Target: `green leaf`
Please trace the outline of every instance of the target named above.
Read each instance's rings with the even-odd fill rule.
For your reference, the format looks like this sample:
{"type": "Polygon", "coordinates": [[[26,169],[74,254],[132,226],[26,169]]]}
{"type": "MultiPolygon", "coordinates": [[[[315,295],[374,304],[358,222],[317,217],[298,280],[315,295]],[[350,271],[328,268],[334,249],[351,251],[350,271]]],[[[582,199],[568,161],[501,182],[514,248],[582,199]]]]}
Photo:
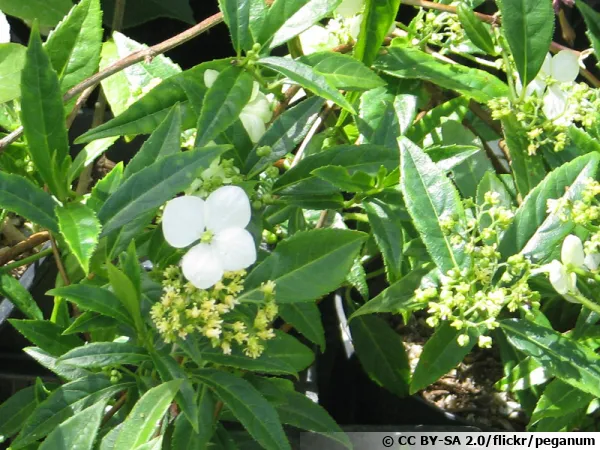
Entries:
{"type": "Polygon", "coordinates": [[[58,75],[63,93],[85,79],[91,76],[98,70],[102,45],[103,32],[102,27],[102,14],[99,0],[84,0],[71,9],[70,13],[48,37],[45,47],[52,64],[58,75]]]}
{"type": "Polygon", "coordinates": [[[401,157],[401,186],[406,206],[423,241],[432,259],[443,273],[453,268],[461,268],[470,261],[464,250],[464,244],[453,245],[442,227],[440,221],[448,217],[454,218],[457,222],[457,234],[464,234],[465,213],[458,193],[448,178],[431,160],[425,153],[406,138],[399,138],[401,157]]]}
{"type": "Polygon", "coordinates": [[[355,173],[351,175],[346,168],[339,166],[324,166],[312,171],[312,174],[336,187],[340,190],[346,192],[355,192],[360,193],[367,192],[375,188],[376,180],[368,174],[361,171],[355,173]]]}
{"type": "Polygon", "coordinates": [[[59,358],[59,362],[77,367],[86,368],[101,368],[105,366],[130,364],[135,365],[150,360],[150,357],[145,349],[126,342],[99,342],[87,344],[69,351],[59,358]]]}
{"type": "Polygon", "coordinates": [[[415,48],[408,48],[390,47],[385,54],[378,56],[374,67],[392,76],[400,78],[415,78],[429,81],[444,88],[456,91],[479,102],[484,103],[494,98],[508,96],[508,89],[507,85],[491,74],[482,70],[471,68],[458,64],[450,64],[442,62],[430,55],[415,48]]]}
{"type": "Polygon", "coordinates": [[[224,355],[222,349],[208,344],[199,349],[202,360],[211,362],[215,364],[263,373],[280,374],[289,374],[296,375],[301,371],[310,366],[314,360],[314,355],[312,351],[293,337],[281,332],[277,331],[275,338],[266,342],[264,351],[260,357],[256,358],[251,358],[245,355],[239,347],[233,347],[231,355],[224,355]]]}
{"type": "Polygon", "coordinates": [[[362,366],[371,379],[391,392],[401,397],[407,396],[410,374],[409,362],[400,336],[384,320],[374,316],[356,317],[350,322],[350,331],[355,350],[362,366]]]}
{"type": "Polygon", "coordinates": [[[355,111],[352,106],[339,91],[330,84],[324,76],[314,72],[310,66],[294,60],[280,57],[266,57],[258,60],[257,64],[268,68],[278,72],[304,88],[313,92],[317,95],[325,99],[332,101],[354,115],[355,111]]]}
{"type": "Polygon", "coordinates": [[[20,83],[22,70],[25,63],[26,53],[26,48],[21,45],[13,43],[4,43],[0,45],[0,104],[16,99],[20,96],[20,83]]]}
{"type": "Polygon", "coordinates": [[[318,117],[319,112],[325,102],[316,96],[305,100],[280,115],[273,123],[262,137],[246,160],[245,170],[248,174],[247,178],[250,179],[254,177],[271,164],[284,156],[296,147],[308,133],[310,129],[318,117]],[[259,157],[256,153],[258,149],[265,146],[271,147],[271,151],[270,155],[265,157],[259,157]]]}
{"type": "Polygon", "coordinates": [[[520,252],[536,261],[546,260],[571,231],[574,226],[571,222],[562,222],[557,213],[549,214],[547,203],[548,199],[566,199],[571,202],[580,199],[588,179],[595,177],[600,159],[596,153],[590,153],[582,156],[553,171],[537,186],[529,193],[517,211],[514,220],[503,236],[498,249],[504,259],[520,252]]]}
{"type": "Polygon", "coordinates": [[[123,304],[117,296],[107,289],[96,286],[83,284],[74,284],[69,286],[59,287],[51,290],[46,294],[52,296],[65,298],[85,310],[93,311],[115,319],[122,323],[132,325],[132,318],[123,309],[123,304]]]}
{"type": "Polygon", "coordinates": [[[341,0],[277,0],[270,8],[261,31],[259,42],[265,42],[272,37],[269,47],[274,48],[285,43],[299,34],[306,30],[332,12],[341,2],[341,0]]]}
{"type": "Polygon", "coordinates": [[[127,417],[115,443],[114,450],[131,450],[149,441],[153,436],[160,420],[164,416],[177,393],[183,380],[174,380],[162,384],[147,391],[135,405],[127,417]]]}
{"type": "Polygon", "coordinates": [[[88,144],[78,153],[69,169],[68,176],[69,183],[73,181],[80,175],[84,168],[88,167],[107,150],[115,143],[118,138],[116,137],[108,137],[110,138],[99,139],[88,144]]]}
{"type": "Polygon", "coordinates": [[[57,206],[56,210],[60,231],[73,255],[74,255],[86,274],[89,274],[89,262],[97,246],[101,228],[100,224],[93,210],[83,204],[77,203],[70,203],[64,206],[57,206]]]}
{"type": "Polygon", "coordinates": [[[37,19],[41,27],[53,27],[58,24],[69,11],[73,5],[70,0],[29,0],[25,2],[20,2],[12,0],[0,0],[0,9],[5,14],[17,17],[26,21],[32,22],[37,19]]]}
{"type": "Polygon", "coordinates": [[[37,320],[21,320],[9,319],[9,322],[22,334],[30,341],[36,345],[54,356],[59,356],[76,347],[83,345],[83,343],[77,336],[62,336],[63,328],[49,321],[37,320]]]}
{"type": "Polygon", "coordinates": [[[595,55],[600,55],[600,14],[589,6],[584,2],[578,2],[576,5],[584,19],[587,29],[586,33],[594,49],[595,55]]]}
{"type": "Polygon", "coordinates": [[[199,432],[199,411],[195,400],[196,394],[188,377],[184,370],[172,356],[164,352],[160,353],[151,350],[151,355],[152,361],[161,378],[165,382],[176,380],[181,380],[181,385],[175,396],[175,399],[187,421],[192,425],[194,432],[199,432]]]}
{"type": "Polygon", "coordinates": [[[145,213],[159,207],[175,195],[188,187],[201,169],[209,167],[210,163],[227,149],[217,146],[170,155],[159,160],[129,177],[106,201],[98,213],[98,217],[103,224],[103,236],[118,228],[131,222],[145,213]]]}
{"type": "Polygon", "coordinates": [[[290,445],[284,432],[278,415],[273,407],[249,382],[229,373],[212,369],[200,369],[194,374],[198,379],[212,389],[256,441],[267,450],[276,449],[291,449],[290,445]]]}
{"type": "Polygon", "coordinates": [[[498,2],[502,18],[503,33],[509,45],[523,86],[527,86],[535,77],[538,73],[548,52],[553,35],[555,18],[551,0],[502,0],[498,2]]]}
{"type": "Polygon", "coordinates": [[[273,253],[251,272],[246,281],[247,290],[240,296],[240,300],[256,297],[263,298],[260,289],[260,284],[268,280],[274,281],[276,286],[275,293],[278,303],[308,302],[313,301],[337,288],[343,282],[367,236],[363,233],[355,231],[335,229],[318,229],[310,231],[296,233],[291,237],[279,243],[273,253]],[[323,273],[327,273],[327,277],[323,277],[323,273]]]}
{"type": "Polygon", "coordinates": [[[65,199],[69,190],[66,181],[66,173],[70,164],[69,147],[65,119],[65,113],[59,81],[56,73],[53,69],[49,58],[43,47],[37,27],[34,25],[28,47],[26,61],[22,74],[21,83],[21,117],[30,157],[41,177],[48,186],[50,191],[61,200],[65,199]]]}
{"type": "Polygon", "coordinates": [[[51,355],[38,347],[27,347],[23,349],[26,354],[35,360],[41,365],[56,374],[60,377],[67,380],[72,381],[85,377],[92,374],[88,371],[64,364],[58,362],[58,358],[51,355]]]}
{"type": "Polygon", "coordinates": [[[400,0],[366,0],[361,27],[354,50],[354,57],[368,66],[372,65],[391,26],[394,22],[396,18],[400,4],[400,0]]]}
{"type": "Polygon", "coordinates": [[[324,330],[319,309],[315,303],[288,303],[279,305],[279,313],[280,317],[293,327],[305,337],[319,346],[323,352],[325,349],[325,337],[324,330]]]}
{"type": "Polygon", "coordinates": [[[243,68],[231,66],[220,73],[206,94],[204,100],[197,126],[197,135],[195,146],[197,148],[207,145],[236,121],[251,97],[254,81],[250,73],[243,68]]]}
{"type": "Polygon", "coordinates": [[[469,110],[469,101],[467,97],[460,96],[441,104],[427,112],[423,117],[407,130],[406,135],[409,139],[418,145],[422,143],[425,138],[437,128],[441,126],[446,121],[453,120],[457,122],[462,122],[469,110]]]}
{"type": "Polygon", "coordinates": [[[478,184],[487,173],[495,173],[493,167],[484,150],[481,149],[474,152],[467,150],[464,158],[456,157],[458,163],[452,167],[451,173],[455,184],[464,198],[475,198],[478,184]]]}
{"type": "Polygon", "coordinates": [[[149,166],[164,157],[180,152],[181,144],[181,112],[178,104],[176,104],[165,119],[146,141],[125,168],[124,177],[125,179],[149,166]]]}
{"type": "Polygon", "coordinates": [[[483,22],[477,18],[472,9],[467,3],[460,3],[457,8],[457,12],[458,18],[465,31],[466,35],[473,44],[488,54],[493,55],[497,53],[489,30],[483,22]]]}
{"type": "Polygon", "coordinates": [[[107,266],[109,280],[113,291],[129,314],[133,321],[138,332],[143,331],[143,322],[140,309],[141,294],[130,278],[112,264],[108,263],[107,266]]]}
{"type": "Polygon", "coordinates": [[[326,151],[311,155],[303,159],[294,167],[282,175],[275,183],[272,191],[278,195],[302,196],[325,195],[339,192],[339,188],[317,176],[315,171],[326,166],[339,166],[347,170],[349,175],[353,175],[358,172],[362,172],[376,176],[381,166],[385,167],[390,172],[398,166],[398,150],[380,146],[365,144],[366,145],[353,146],[347,145],[334,147],[326,151]]]}
{"type": "Polygon", "coordinates": [[[355,90],[364,91],[377,88],[385,85],[386,83],[370,69],[355,58],[347,55],[325,51],[311,54],[300,58],[299,61],[312,67],[315,73],[323,76],[329,84],[338,89],[350,91],[355,90]]]}
{"type": "Polygon", "coordinates": [[[0,436],[9,437],[17,433],[22,427],[24,422],[31,414],[37,405],[34,386],[30,386],[18,391],[0,405],[0,436]]]}
{"type": "Polygon", "coordinates": [[[64,335],[92,332],[97,330],[116,329],[119,323],[113,318],[97,314],[90,311],[85,311],[74,320],[63,332],[64,335]]]}
{"type": "Polygon", "coordinates": [[[4,273],[0,275],[0,295],[7,298],[28,318],[43,321],[43,316],[42,312],[28,290],[9,274],[4,273]]]}
{"type": "Polygon", "coordinates": [[[38,450],[91,450],[93,446],[104,412],[106,404],[106,399],[74,415],[62,423],[52,431],[40,446],[38,450]]]}
{"type": "Polygon", "coordinates": [[[564,382],[574,387],[597,397],[600,396],[600,356],[584,345],[572,340],[549,328],[537,325],[525,320],[512,319],[500,321],[501,326],[511,344],[527,355],[533,357],[555,376],[564,382]]]}
{"type": "Polygon", "coordinates": [[[428,267],[419,268],[414,270],[388,287],[375,297],[360,307],[352,314],[351,319],[362,315],[378,313],[404,313],[419,309],[425,306],[414,299],[414,292],[420,285],[423,278],[430,271],[428,267]]]}
{"type": "Polygon", "coordinates": [[[578,389],[560,380],[556,379],[547,386],[539,400],[533,413],[531,416],[530,425],[535,423],[545,418],[554,417],[560,417],[586,407],[594,398],[594,396],[578,389]]]}
{"type": "Polygon", "coordinates": [[[174,428],[171,446],[171,450],[196,450],[205,448],[210,441],[214,433],[214,400],[210,391],[204,385],[201,389],[199,405],[200,417],[198,424],[199,429],[198,432],[194,431],[193,426],[184,415],[180,415],[176,418],[174,428]]]}
{"type": "Polygon", "coordinates": [[[0,207],[7,210],[15,213],[53,232],[58,233],[58,224],[54,210],[55,202],[50,195],[28,180],[18,175],[10,174],[0,171],[0,207]]]}
{"type": "Polygon", "coordinates": [[[219,6],[230,32],[232,44],[237,54],[240,55],[242,50],[247,51],[251,49],[254,41],[250,31],[251,9],[251,0],[219,0],[219,6]]]}
{"type": "MultiPolygon", "coordinates": [[[[124,28],[134,27],[157,18],[166,17],[179,20],[192,25],[195,23],[193,11],[190,6],[189,0],[171,0],[167,3],[161,0],[127,0],[123,23],[124,28]]],[[[107,26],[112,25],[116,0],[102,0],[102,4],[105,15],[104,21],[107,26]]]]}
{"type": "Polygon", "coordinates": [[[363,206],[366,212],[377,244],[383,256],[387,278],[390,284],[400,279],[402,275],[403,249],[404,241],[402,222],[405,221],[406,213],[400,192],[394,190],[390,190],[368,198],[363,202],[363,206]]]}
{"type": "Polygon", "coordinates": [[[425,345],[414,373],[410,386],[410,393],[413,394],[433,383],[456,367],[471,350],[477,342],[479,333],[475,329],[463,330],[459,331],[450,326],[448,322],[444,322],[439,327],[425,345]],[[468,334],[470,338],[468,344],[464,346],[460,346],[457,341],[458,336],[462,334],[468,334]]]}
{"type": "Polygon", "coordinates": [[[63,422],[83,410],[105,399],[110,398],[120,391],[129,387],[131,383],[112,384],[105,375],[92,375],[87,377],[65,384],[53,391],[47,399],[40,404],[28,418],[16,440],[11,444],[15,450],[23,448],[30,444],[39,440],[47,435],[63,422]]]}

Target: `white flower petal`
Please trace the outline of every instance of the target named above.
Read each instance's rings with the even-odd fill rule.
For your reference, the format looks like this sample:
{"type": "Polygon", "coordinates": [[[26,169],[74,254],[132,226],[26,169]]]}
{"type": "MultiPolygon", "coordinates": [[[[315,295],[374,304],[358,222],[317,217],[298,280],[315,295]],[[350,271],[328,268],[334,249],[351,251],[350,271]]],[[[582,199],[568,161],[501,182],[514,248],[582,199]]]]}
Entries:
{"type": "Polygon", "coordinates": [[[235,271],[247,268],[255,262],[257,257],[255,242],[251,234],[246,230],[242,228],[229,228],[216,234],[211,244],[218,253],[222,266],[225,271],[235,271]]]}
{"type": "Polygon", "coordinates": [[[553,120],[559,117],[565,112],[567,104],[567,97],[560,87],[556,85],[551,85],[548,89],[546,94],[543,99],[543,105],[542,109],[544,113],[548,119],[553,120]]]}
{"type": "Polygon", "coordinates": [[[336,13],[346,18],[349,18],[361,12],[364,7],[365,0],[343,0],[340,5],[336,9],[336,13]]]}
{"type": "Polygon", "coordinates": [[[552,59],[551,72],[551,77],[560,82],[574,82],[579,73],[579,62],[577,54],[575,52],[568,50],[562,50],[555,55],[552,59]]]}
{"type": "Polygon", "coordinates": [[[176,248],[184,248],[196,241],[201,237],[205,229],[204,202],[201,198],[194,196],[182,196],[169,201],[166,205],[163,214],[162,222],[163,232],[165,239],[170,245],[176,248]]]}
{"type": "Polygon", "coordinates": [[[240,119],[252,142],[255,144],[259,141],[266,131],[266,127],[264,121],[260,117],[253,114],[247,114],[243,112],[240,115],[240,119]]]}
{"type": "Polygon", "coordinates": [[[529,96],[533,95],[535,93],[540,99],[542,96],[547,86],[545,82],[542,78],[535,78],[527,87],[526,91],[526,95],[529,96]]]}
{"type": "Polygon", "coordinates": [[[242,188],[235,186],[224,186],[214,191],[206,200],[205,205],[205,209],[206,228],[216,234],[217,233],[228,228],[245,228],[249,223],[251,216],[251,208],[249,198],[242,188]]]}
{"type": "Polygon", "coordinates": [[[600,253],[596,253],[592,254],[586,255],[585,260],[585,266],[589,269],[593,271],[597,270],[600,265],[600,253]]]}
{"type": "Polygon", "coordinates": [[[272,117],[272,112],[269,100],[267,98],[262,92],[259,92],[253,101],[249,102],[242,110],[241,114],[254,115],[259,117],[265,123],[270,121],[272,117]]]}
{"type": "Polygon", "coordinates": [[[219,73],[218,71],[211,69],[207,69],[204,73],[204,83],[208,88],[212,87],[212,86],[218,77],[219,73]]]}
{"type": "Polygon", "coordinates": [[[198,244],[190,249],[182,259],[182,271],[186,279],[192,283],[196,287],[200,289],[205,289],[209,288],[222,279],[224,271],[221,265],[220,259],[218,254],[212,246],[208,244],[198,244]]]}
{"type": "Polygon", "coordinates": [[[562,245],[561,252],[561,260],[564,265],[571,265],[575,267],[580,268],[584,265],[585,256],[582,242],[578,236],[572,235],[568,235],[564,240],[562,245]]]}
{"type": "Polygon", "coordinates": [[[0,10],[0,43],[9,43],[11,39],[10,32],[10,25],[5,15],[0,10]]]}
{"type": "Polygon", "coordinates": [[[551,76],[552,64],[552,55],[549,53],[547,53],[539,73],[538,73],[537,77],[541,77],[542,78],[546,77],[551,76]]]}
{"type": "Polygon", "coordinates": [[[555,260],[549,264],[549,280],[554,288],[559,294],[563,295],[569,292],[570,286],[570,280],[565,268],[559,261],[555,260]]]}
{"type": "Polygon", "coordinates": [[[330,31],[319,25],[314,25],[299,35],[299,37],[304,55],[308,55],[325,49],[330,38],[330,31]]]}

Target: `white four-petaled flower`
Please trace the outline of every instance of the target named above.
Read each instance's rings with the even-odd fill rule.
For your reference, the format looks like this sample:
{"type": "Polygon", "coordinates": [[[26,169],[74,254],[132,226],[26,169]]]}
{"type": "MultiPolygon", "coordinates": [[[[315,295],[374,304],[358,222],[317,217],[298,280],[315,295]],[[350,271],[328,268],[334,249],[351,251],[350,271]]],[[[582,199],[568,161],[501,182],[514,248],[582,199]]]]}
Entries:
{"type": "Polygon", "coordinates": [[[251,209],[248,195],[238,186],[224,186],[215,191],[205,200],[195,196],[182,196],[169,201],[165,206],[162,222],[163,231],[166,241],[175,248],[185,248],[198,241],[184,256],[181,263],[184,276],[195,286],[200,289],[207,289],[222,279],[224,271],[235,271],[245,269],[256,261],[256,250],[254,241],[250,233],[245,228],[251,219],[251,209]]]}
{"type": "Polygon", "coordinates": [[[0,43],[6,43],[10,42],[10,26],[6,17],[2,11],[0,11],[0,43]]]}

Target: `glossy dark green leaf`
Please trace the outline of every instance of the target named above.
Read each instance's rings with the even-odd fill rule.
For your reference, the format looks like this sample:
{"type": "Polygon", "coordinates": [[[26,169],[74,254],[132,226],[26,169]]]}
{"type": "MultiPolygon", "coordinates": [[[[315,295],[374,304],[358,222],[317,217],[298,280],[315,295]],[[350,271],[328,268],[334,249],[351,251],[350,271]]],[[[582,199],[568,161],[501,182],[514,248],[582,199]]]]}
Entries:
{"type": "Polygon", "coordinates": [[[114,450],[129,450],[134,449],[150,440],[154,435],[156,429],[160,421],[167,411],[171,403],[179,390],[182,380],[174,380],[159,385],[147,391],[135,405],[125,420],[122,428],[115,443],[114,450]]]}
{"type": "Polygon", "coordinates": [[[543,394],[540,398],[531,417],[530,424],[549,417],[560,417],[586,407],[595,397],[588,393],[582,391],[558,379],[552,381],[544,390],[543,394]]]}
{"type": "Polygon", "coordinates": [[[81,203],[70,203],[63,206],[58,206],[56,210],[60,231],[71,252],[77,259],[86,274],[89,272],[89,262],[98,244],[98,240],[101,230],[101,225],[93,210],[81,203]]]}
{"type": "Polygon", "coordinates": [[[537,360],[555,376],[564,382],[574,387],[597,397],[600,395],[600,356],[584,345],[572,340],[549,328],[540,326],[526,320],[510,319],[501,321],[501,328],[506,334],[511,344],[527,355],[537,360]]]}
{"type": "Polygon", "coordinates": [[[102,13],[99,0],[84,0],[75,6],[69,14],[49,36],[45,46],[53,66],[59,77],[63,93],[85,79],[93,75],[98,69],[103,36],[102,23],[102,13]]]}
{"type": "Polygon", "coordinates": [[[421,144],[425,137],[431,133],[445,121],[450,120],[461,122],[464,118],[469,110],[469,101],[467,97],[460,96],[441,104],[430,110],[419,120],[411,127],[407,130],[406,135],[410,140],[417,144],[421,144]]]}
{"type": "Polygon", "coordinates": [[[251,97],[254,81],[250,73],[243,68],[231,66],[220,73],[214,83],[206,93],[197,126],[197,136],[195,144],[196,148],[203,147],[212,141],[236,121],[251,97]]]}
{"type": "Polygon", "coordinates": [[[37,346],[55,356],[59,356],[76,347],[80,346],[84,343],[76,336],[62,336],[63,328],[52,322],[40,320],[21,320],[9,319],[9,322],[22,334],[30,341],[37,346]]]}
{"type": "Polygon", "coordinates": [[[20,44],[10,43],[4,43],[0,45],[0,104],[16,99],[20,96],[20,88],[21,72],[25,63],[26,52],[26,48],[20,44]]]}
{"type": "Polygon", "coordinates": [[[180,152],[181,118],[181,113],[179,105],[175,105],[169,114],[152,135],[147,140],[125,168],[124,177],[127,178],[152,164],[162,158],[180,152]]]}
{"type": "Polygon", "coordinates": [[[368,66],[371,66],[375,59],[392,24],[395,22],[400,4],[400,0],[366,0],[363,15],[364,17],[361,23],[361,28],[354,51],[354,56],[368,66]]]}
{"type": "Polygon", "coordinates": [[[5,14],[17,17],[26,21],[32,22],[37,19],[42,27],[53,27],[57,25],[69,11],[73,5],[70,0],[31,0],[24,2],[17,2],[10,0],[0,0],[0,8],[5,14]]]}
{"type": "Polygon", "coordinates": [[[350,331],[355,350],[362,366],[371,379],[391,392],[401,397],[406,396],[408,392],[410,373],[409,361],[403,345],[401,336],[392,329],[386,321],[375,316],[355,317],[350,323],[350,331]]]}
{"type": "Polygon", "coordinates": [[[124,309],[122,303],[116,295],[107,289],[97,286],[82,284],[74,284],[69,286],[59,287],[51,290],[46,294],[58,297],[63,297],[76,304],[83,309],[96,312],[115,319],[125,324],[132,324],[132,319],[124,309]]]}
{"type": "Polygon", "coordinates": [[[464,250],[464,244],[454,245],[450,242],[450,238],[443,230],[440,221],[447,217],[453,217],[458,222],[456,232],[462,235],[465,219],[465,213],[458,193],[448,178],[431,160],[421,149],[405,138],[400,138],[399,142],[401,157],[401,186],[406,206],[423,241],[432,259],[440,269],[444,273],[453,268],[462,267],[470,261],[464,250]]]}
{"type": "MultiPolygon", "coordinates": [[[[179,20],[192,25],[195,23],[193,11],[188,0],[171,0],[167,3],[161,0],[127,0],[127,3],[123,20],[123,26],[126,28],[133,27],[160,17],[165,17],[179,20]]],[[[116,0],[102,0],[102,4],[104,13],[104,22],[108,27],[112,24],[116,0]]]]}
{"type": "Polygon", "coordinates": [[[81,411],[105,399],[110,398],[119,392],[129,387],[131,383],[124,383],[112,384],[105,375],[91,375],[90,376],[65,384],[56,389],[48,398],[39,405],[26,421],[18,437],[12,444],[13,449],[20,449],[43,438],[63,422],[81,411]]]}
{"type": "Polygon", "coordinates": [[[145,213],[158,207],[189,186],[200,169],[209,167],[210,163],[227,149],[217,146],[167,156],[131,176],[111,195],[98,212],[98,217],[103,224],[103,236],[132,221],[145,213]]]}
{"type": "Polygon", "coordinates": [[[214,424],[215,420],[214,416],[215,402],[212,394],[206,386],[203,386],[200,391],[199,410],[198,432],[194,431],[192,425],[184,415],[179,415],[175,421],[173,435],[171,445],[171,450],[196,450],[205,448],[213,436],[215,428],[214,424]]]}
{"type": "Polygon", "coordinates": [[[541,68],[551,43],[554,29],[554,12],[551,0],[500,0],[498,5],[502,16],[502,27],[504,31],[504,35],[508,43],[523,86],[527,86],[535,77],[541,68]]]}
{"type": "Polygon", "coordinates": [[[267,450],[281,449],[286,450],[291,448],[283,429],[277,413],[273,407],[249,382],[229,373],[212,369],[201,369],[194,374],[200,381],[209,386],[257,442],[267,450]]]}
{"type": "Polygon", "coordinates": [[[469,329],[467,334],[470,338],[468,344],[464,346],[460,346],[457,341],[458,336],[465,333],[466,330],[459,331],[450,326],[448,322],[444,322],[439,327],[425,345],[414,372],[410,387],[410,393],[413,394],[433,383],[456,367],[471,350],[477,342],[478,332],[474,329],[469,329]]]}
{"type": "Polygon", "coordinates": [[[457,162],[451,169],[453,180],[464,198],[474,198],[476,195],[478,184],[487,173],[495,173],[494,169],[484,150],[478,150],[466,155],[462,160],[457,162]]]}
{"type": "Polygon", "coordinates": [[[128,276],[112,264],[108,263],[107,266],[110,283],[113,291],[133,320],[137,330],[140,331],[143,329],[143,322],[140,307],[141,295],[139,290],[128,276]]]}
{"type": "Polygon", "coordinates": [[[322,75],[331,85],[339,89],[350,91],[355,90],[365,91],[383,86],[386,83],[370,69],[358,60],[348,55],[338,53],[326,52],[318,52],[302,57],[299,61],[312,67],[315,73],[322,75]]]}
{"type": "Polygon", "coordinates": [[[116,329],[119,323],[114,319],[108,316],[100,315],[90,311],[85,311],[74,320],[63,332],[64,335],[83,333],[109,329],[116,329]]]}
{"type": "Polygon", "coordinates": [[[494,98],[508,95],[508,89],[507,85],[491,74],[482,70],[471,68],[458,64],[450,64],[442,62],[430,55],[415,48],[390,47],[386,53],[378,57],[375,63],[375,67],[390,75],[400,78],[415,78],[429,81],[444,88],[456,91],[479,102],[484,103],[494,98]]]}
{"type": "Polygon", "coordinates": [[[363,233],[355,231],[335,229],[318,229],[313,231],[299,232],[278,244],[276,250],[251,272],[246,281],[247,290],[240,296],[240,300],[256,297],[263,298],[260,289],[260,284],[269,280],[274,281],[276,286],[276,298],[278,302],[283,303],[304,302],[313,301],[337,288],[343,282],[367,236],[363,233]],[[327,277],[323,277],[324,273],[328,273],[327,277]]]}
{"type": "Polygon", "coordinates": [[[86,204],[91,207],[94,211],[98,212],[109,197],[111,195],[116,191],[123,181],[123,175],[124,167],[122,162],[120,162],[103,178],[96,183],[92,189],[90,197],[87,201],[86,204]]]}
{"type": "Polygon", "coordinates": [[[4,273],[0,275],[0,295],[9,299],[27,318],[38,320],[43,320],[43,316],[42,312],[28,290],[22,285],[11,275],[4,273]]]}
{"type": "Polygon", "coordinates": [[[283,320],[292,326],[305,337],[319,346],[323,352],[325,349],[325,336],[321,316],[318,308],[315,303],[291,303],[279,305],[279,314],[283,320]]]}
{"type": "Polygon", "coordinates": [[[312,174],[336,187],[340,190],[346,192],[355,192],[360,193],[367,192],[373,189],[376,184],[376,180],[368,174],[362,171],[358,171],[351,175],[345,167],[331,165],[327,166],[321,167],[312,171],[312,174]]]}
{"type": "Polygon", "coordinates": [[[492,55],[496,53],[494,44],[490,32],[486,26],[474,13],[471,7],[466,3],[460,3],[457,8],[458,18],[467,36],[472,43],[480,49],[489,54],[492,55]]]}
{"type": "Polygon", "coordinates": [[[26,60],[21,79],[21,117],[30,157],[41,177],[48,186],[49,190],[60,199],[65,199],[68,191],[66,180],[67,169],[70,164],[69,147],[65,119],[65,113],[58,76],[53,69],[48,55],[44,49],[36,26],[34,24],[28,48],[26,60]]]}
{"type": "Polygon", "coordinates": [[[219,0],[219,7],[223,14],[224,19],[229,29],[233,46],[238,55],[243,50],[247,51],[251,49],[254,41],[250,31],[251,7],[251,0],[219,0]]]}
{"type": "Polygon", "coordinates": [[[37,402],[34,390],[35,386],[30,386],[18,391],[0,405],[0,436],[9,437],[17,433],[22,427],[24,422],[37,406],[37,402]]]}
{"type": "Polygon", "coordinates": [[[138,364],[151,359],[150,356],[145,349],[126,342],[98,342],[88,344],[74,349],[66,353],[59,358],[59,362],[77,367],[86,368],[101,368],[105,366],[115,365],[138,364]]]}
{"type": "Polygon", "coordinates": [[[581,13],[587,26],[587,30],[586,33],[595,51],[596,55],[600,54],[600,13],[596,11],[591,7],[584,2],[578,2],[576,6],[581,13]]]}
{"type": "Polygon", "coordinates": [[[349,112],[354,114],[355,112],[353,107],[339,91],[330,84],[324,76],[317,73],[309,66],[298,61],[286,58],[278,57],[265,57],[257,61],[257,64],[268,68],[280,73],[295,83],[323,98],[332,101],[349,112]]]}
{"type": "Polygon", "coordinates": [[[547,203],[548,199],[558,199],[563,198],[573,201],[580,199],[587,179],[595,177],[600,159],[597,154],[592,153],[582,156],[566,164],[550,173],[544,180],[529,193],[517,211],[513,222],[504,235],[500,243],[499,250],[504,258],[520,252],[536,261],[540,261],[549,257],[554,250],[573,229],[573,224],[569,222],[563,222],[556,213],[549,214],[547,203]]]}
{"type": "Polygon", "coordinates": [[[245,170],[248,174],[248,178],[253,178],[271,164],[284,156],[295,148],[307,134],[314,123],[317,119],[319,112],[325,102],[316,96],[305,100],[299,104],[288,110],[277,118],[262,137],[246,160],[245,170]],[[264,157],[257,156],[257,149],[265,146],[271,147],[271,155],[264,157]]]}
{"type": "Polygon", "coordinates": [[[58,362],[58,358],[49,354],[49,353],[37,347],[27,347],[23,349],[25,353],[36,361],[42,366],[56,374],[61,378],[66,380],[73,381],[91,374],[89,371],[64,364],[58,362]]]}
{"type": "Polygon", "coordinates": [[[40,446],[38,450],[91,450],[101,423],[106,405],[106,399],[79,412],[66,420],[58,426],[51,432],[40,446]]]}

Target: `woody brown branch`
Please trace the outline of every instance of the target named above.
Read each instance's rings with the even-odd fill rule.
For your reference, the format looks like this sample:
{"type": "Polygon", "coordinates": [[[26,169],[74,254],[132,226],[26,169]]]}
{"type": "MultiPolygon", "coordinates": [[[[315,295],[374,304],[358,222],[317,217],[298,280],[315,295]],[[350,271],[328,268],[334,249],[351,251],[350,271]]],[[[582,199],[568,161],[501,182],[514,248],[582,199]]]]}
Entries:
{"type": "Polygon", "coordinates": [[[34,234],[25,240],[17,244],[9,249],[4,253],[0,255],[0,267],[11,261],[15,259],[22,254],[33,249],[38,246],[50,240],[50,233],[46,231],[42,231],[34,234]]]}

